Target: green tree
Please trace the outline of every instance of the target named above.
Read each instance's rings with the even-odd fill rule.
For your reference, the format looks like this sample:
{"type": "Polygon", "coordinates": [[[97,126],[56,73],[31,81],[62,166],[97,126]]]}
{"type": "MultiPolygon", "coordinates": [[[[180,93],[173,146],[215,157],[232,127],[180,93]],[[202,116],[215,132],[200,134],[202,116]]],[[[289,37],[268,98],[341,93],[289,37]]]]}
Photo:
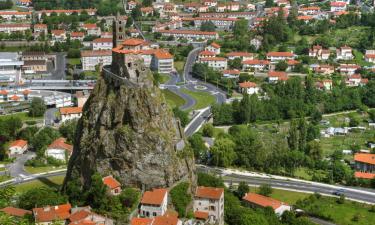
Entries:
{"type": "Polygon", "coordinates": [[[0,208],[3,208],[11,204],[11,199],[12,199],[15,193],[15,187],[13,186],[6,186],[8,187],[1,188],[0,191],[0,208]]]}
{"type": "Polygon", "coordinates": [[[284,61],[280,61],[276,64],[275,69],[277,71],[286,71],[287,67],[288,69],[288,64],[284,61]]]}
{"type": "Polygon", "coordinates": [[[138,201],[140,197],[140,192],[133,188],[125,188],[125,190],[124,188],[119,196],[121,202],[124,207],[129,208],[133,208],[138,201]]]}
{"type": "Polygon", "coordinates": [[[203,31],[211,32],[215,31],[216,28],[212,21],[206,21],[208,22],[203,22],[201,25],[200,30],[203,31]]]}
{"type": "Polygon", "coordinates": [[[95,209],[101,210],[105,210],[109,207],[108,202],[109,199],[107,195],[107,188],[102,181],[102,176],[98,173],[94,173],[91,177],[91,184],[89,188],[85,193],[84,191],[85,197],[84,196],[86,203],[95,209]]]}
{"type": "Polygon", "coordinates": [[[269,8],[274,6],[274,1],[272,0],[266,0],[265,4],[265,8],[269,8]]]}
{"type": "Polygon", "coordinates": [[[223,179],[219,176],[217,176],[205,173],[198,173],[197,176],[198,177],[197,182],[198,186],[215,187],[224,187],[224,183],[223,179]]]}
{"type": "Polygon", "coordinates": [[[269,196],[271,195],[273,191],[272,187],[268,184],[264,184],[260,185],[258,192],[258,194],[265,196],[269,196]]]}
{"type": "Polygon", "coordinates": [[[173,108],[173,112],[175,117],[177,117],[180,121],[182,126],[185,127],[189,122],[189,120],[188,113],[185,111],[180,110],[178,107],[174,107],[176,108],[173,108]]]}
{"type": "Polygon", "coordinates": [[[142,8],[138,5],[136,5],[135,9],[134,7],[131,13],[132,16],[134,20],[138,20],[142,15],[141,9],[139,8],[142,8]]]}
{"type": "Polygon", "coordinates": [[[290,126],[287,139],[288,141],[289,148],[293,150],[297,150],[298,148],[298,139],[299,141],[298,132],[297,124],[296,120],[292,120],[290,124],[290,126]]]}
{"type": "Polygon", "coordinates": [[[40,98],[33,98],[30,107],[29,112],[29,116],[36,117],[38,117],[43,116],[46,109],[46,107],[44,103],[44,100],[40,98]]]}
{"type": "Polygon", "coordinates": [[[214,128],[212,124],[211,123],[207,123],[203,125],[202,132],[203,136],[208,137],[213,137],[214,135],[214,128]]]}
{"type": "Polygon", "coordinates": [[[45,127],[37,133],[31,141],[31,145],[36,152],[38,158],[43,158],[45,154],[46,147],[59,137],[60,137],[60,135],[58,131],[50,127],[45,127]]]}
{"type": "Polygon", "coordinates": [[[186,209],[188,205],[191,201],[192,200],[191,195],[188,190],[189,190],[189,186],[190,186],[188,182],[183,182],[173,187],[170,193],[172,202],[174,207],[178,213],[179,216],[182,217],[186,217],[186,209]]]}
{"type": "Polygon", "coordinates": [[[144,7],[148,7],[152,6],[152,2],[154,1],[151,0],[143,0],[142,3],[143,8],[144,7]]]}
{"type": "Polygon", "coordinates": [[[250,190],[248,184],[247,184],[244,182],[240,182],[238,186],[237,191],[236,193],[239,198],[242,199],[242,197],[244,197],[249,191],[250,190]]]}
{"type": "Polygon", "coordinates": [[[236,58],[232,60],[228,60],[228,64],[229,68],[234,69],[236,69],[241,70],[242,66],[242,62],[241,58],[236,58]]]}
{"type": "Polygon", "coordinates": [[[233,28],[233,32],[235,37],[240,37],[246,35],[248,32],[248,20],[244,19],[240,19],[236,21],[233,28]]]}
{"type": "Polygon", "coordinates": [[[323,151],[319,142],[314,140],[312,141],[310,141],[307,145],[307,153],[313,160],[317,161],[322,159],[323,155],[323,151]]]}
{"type": "Polygon", "coordinates": [[[53,189],[45,187],[41,187],[39,188],[34,188],[27,191],[20,195],[18,199],[18,207],[29,210],[36,207],[41,207],[49,205],[55,205],[62,204],[67,202],[67,200],[66,196],[61,195],[61,194],[53,189]]]}
{"type": "Polygon", "coordinates": [[[206,156],[208,150],[203,139],[201,134],[197,133],[196,133],[189,137],[188,140],[194,152],[194,156],[196,160],[204,160],[206,156]]]}
{"type": "Polygon", "coordinates": [[[29,126],[19,131],[18,137],[21,139],[26,140],[30,143],[36,133],[38,132],[39,128],[35,126],[29,126]]]}
{"type": "Polygon", "coordinates": [[[212,164],[216,166],[228,167],[228,166],[232,165],[233,162],[236,158],[236,154],[234,150],[235,145],[233,141],[231,139],[227,138],[219,138],[221,139],[216,139],[214,144],[211,148],[212,158],[212,164]]]}
{"type": "Polygon", "coordinates": [[[77,126],[78,120],[76,119],[72,119],[74,120],[69,120],[63,123],[59,128],[59,132],[60,132],[62,136],[66,138],[68,142],[73,143],[77,126]]]}

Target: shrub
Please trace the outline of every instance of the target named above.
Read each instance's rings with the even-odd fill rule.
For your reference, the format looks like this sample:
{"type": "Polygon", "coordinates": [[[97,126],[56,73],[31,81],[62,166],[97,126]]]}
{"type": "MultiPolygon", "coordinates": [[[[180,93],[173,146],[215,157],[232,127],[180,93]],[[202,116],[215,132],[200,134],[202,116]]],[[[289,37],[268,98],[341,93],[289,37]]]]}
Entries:
{"type": "Polygon", "coordinates": [[[188,193],[189,187],[190,184],[186,182],[179,184],[172,189],[170,193],[172,201],[173,204],[180,217],[186,217],[186,209],[188,205],[191,201],[191,195],[192,194],[188,193]]]}

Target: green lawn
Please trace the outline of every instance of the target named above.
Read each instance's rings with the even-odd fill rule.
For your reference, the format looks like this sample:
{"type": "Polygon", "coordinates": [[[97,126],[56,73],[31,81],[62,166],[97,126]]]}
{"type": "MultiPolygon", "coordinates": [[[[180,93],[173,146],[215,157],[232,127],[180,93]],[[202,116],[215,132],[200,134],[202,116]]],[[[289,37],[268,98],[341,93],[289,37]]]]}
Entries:
{"type": "Polygon", "coordinates": [[[80,58],[69,58],[68,61],[69,64],[73,65],[77,65],[81,64],[80,58]]]}
{"type": "Polygon", "coordinates": [[[199,109],[205,108],[214,104],[216,101],[215,97],[206,92],[200,91],[192,91],[185,89],[181,89],[182,92],[191,96],[196,100],[196,103],[193,108],[194,110],[199,109]]]}
{"type": "Polygon", "coordinates": [[[12,178],[9,176],[4,175],[0,175],[0,182],[3,182],[8,180],[12,178]]]}
{"type": "Polygon", "coordinates": [[[0,119],[4,119],[6,120],[10,118],[11,117],[19,117],[23,122],[27,121],[31,121],[40,120],[44,118],[42,117],[32,117],[28,116],[28,113],[26,112],[18,112],[20,113],[15,113],[7,115],[0,115],[0,119]]]}
{"type": "Polygon", "coordinates": [[[99,72],[95,71],[85,71],[84,73],[85,77],[92,77],[97,78],[99,76],[99,72]]]}
{"type": "Polygon", "coordinates": [[[179,96],[170,91],[166,89],[162,90],[161,90],[164,95],[165,99],[166,99],[167,103],[170,107],[170,108],[179,107],[185,104],[185,100],[179,96]]]}
{"type": "Polygon", "coordinates": [[[174,61],[174,66],[177,71],[180,75],[183,74],[184,68],[184,66],[185,62],[181,61],[176,61],[175,63],[174,61]]]}
{"type": "Polygon", "coordinates": [[[166,74],[160,74],[160,84],[164,84],[168,82],[170,79],[170,75],[166,74]]]}
{"type": "MultiPolygon", "coordinates": [[[[312,194],[299,192],[277,189],[273,188],[272,195],[271,193],[270,197],[278,200],[289,204],[292,205],[296,203],[298,199],[303,199],[307,197],[312,194]]],[[[257,193],[258,189],[257,187],[250,187],[250,191],[253,192],[257,193]]]]}
{"type": "Polygon", "coordinates": [[[15,186],[17,194],[18,193],[22,193],[29,190],[34,188],[46,186],[46,187],[59,188],[62,184],[65,177],[66,176],[55,176],[53,177],[45,178],[41,178],[36,180],[21,184],[15,186]]]}
{"type": "Polygon", "coordinates": [[[34,174],[46,172],[51,171],[64,169],[67,167],[65,166],[57,167],[51,166],[39,167],[25,166],[25,171],[29,173],[34,174]]]}

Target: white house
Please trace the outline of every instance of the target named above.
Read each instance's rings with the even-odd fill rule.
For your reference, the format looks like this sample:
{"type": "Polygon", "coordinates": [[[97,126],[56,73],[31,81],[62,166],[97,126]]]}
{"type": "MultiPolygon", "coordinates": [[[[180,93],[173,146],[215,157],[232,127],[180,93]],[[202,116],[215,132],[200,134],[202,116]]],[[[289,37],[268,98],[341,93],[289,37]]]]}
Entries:
{"type": "Polygon", "coordinates": [[[340,64],[339,69],[340,73],[344,75],[351,75],[355,74],[356,70],[360,69],[361,67],[359,65],[353,64],[340,64]]]}
{"type": "Polygon", "coordinates": [[[291,60],[295,58],[295,55],[291,52],[268,52],[267,55],[267,59],[271,61],[272,62],[284,61],[291,60]]]}
{"type": "Polygon", "coordinates": [[[337,2],[330,2],[330,11],[333,12],[337,12],[346,11],[346,7],[347,3],[345,2],[339,1],[335,1],[337,2]]]}
{"type": "Polygon", "coordinates": [[[1,23],[0,26],[0,33],[5,33],[9,34],[15,32],[21,32],[23,33],[27,31],[27,30],[31,30],[31,24],[26,23],[24,24],[18,24],[12,23],[14,24],[9,24],[1,23]]]}
{"type": "Polygon", "coordinates": [[[59,109],[60,114],[62,123],[69,120],[75,119],[79,119],[82,115],[82,107],[63,107],[59,109]]]}
{"type": "Polygon", "coordinates": [[[327,49],[323,49],[323,47],[319,45],[316,45],[309,49],[309,57],[313,57],[318,59],[319,60],[328,60],[330,55],[330,51],[327,49]]]}
{"type": "Polygon", "coordinates": [[[243,61],[252,60],[254,59],[254,55],[253,53],[243,52],[229,52],[231,53],[227,53],[226,56],[229,60],[233,60],[237,58],[240,58],[242,62],[243,61]]]}
{"type": "Polygon", "coordinates": [[[174,67],[174,59],[172,55],[167,51],[162,49],[158,49],[154,52],[152,60],[151,67],[152,68],[156,70],[160,73],[169,73],[173,71],[174,67]]]}
{"type": "Polygon", "coordinates": [[[66,31],[64,30],[53,30],[51,31],[52,35],[52,41],[55,42],[65,42],[67,38],[66,33],[66,31]]]}
{"type": "Polygon", "coordinates": [[[236,69],[231,69],[233,70],[224,70],[223,73],[223,77],[230,78],[238,78],[240,73],[240,71],[236,69]]]}
{"type": "Polygon", "coordinates": [[[95,71],[95,66],[100,64],[101,62],[103,66],[108,65],[110,65],[112,62],[112,54],[111,50],[83,50],[85,51],[81,51],[81,55],[82,69],[85,71],[95,71]]]}
{"type": "Polygon", "coordinates": [[[268,79],[269,83],[276,83],[280,81],[286,81],[288,78],[287,73],[282,71],[269,71],[268,74],[268,79]]]}
{"type": "Polygon", "coordinates": [[[73,150],[73,146],[72,145],[66,144],[66,142],[65,138],[59,138],[54,141],[48,146],[46,152],[45,150],[45,155],[48,157],[52,157],[59,160],[66,161],[70,158],[71,155],[73,150]]]}
{"type": "Polygon", "coordinates": [[[287,204],[272,198],[271,198],[261,195],[253,193],[248,193],[243,197],[243,201],[250,206],[255,207],[265,208],[266,207],[271,207],[277,215],[281,216],[285,211],[291,211],[291,207],[287,204]]]}
{"type": "Polygon", "coordinates": [[[250,95],[254,94],[258,94],[259,90],[259,88],[256,83],[247,81],[245,82],[239,83],[240,92],[245,93],[250,95]]]}
{"type": "Polygon", "coordinates": [[[215,224],[224,225],[224,190],[225,189],[221,188],[208,187],[198,186],[195,193],[193,207],[194,213],[200,212],[204,213],[208,213],[208,219],[209,223],[215,224]]]}
{"type": "Polygon", "coordinates": [[[366,50],[364,58],[365,58],[365,61],[373,63],[375,63],[375,50],[366,50]]]}
{"type": "Polygon", "coordinates": [[[101,31],[100,27],[99,27],[95,24],[84,24],[83,27],[84,30],[86,31],[87,35],[95,36],[99,36],[101,35],[101,31]]]}
{"type": "Polygon", "coordinates": [[[8,151],[8,155],[11,156],[23,154],[28,148],[28,142],[25,140],[20,139],[15,141],[14,141],[10,143],[8,151]]]}
{"type": "Polygon", "coordinates": [[[227,69],[227,59],[222,57],[212,57],[208,58],[204,58],[200,59],[201,64],[202,63],[205,63],[210,67],[216,70],[223,70],[227,69]]]}
{"type": "Polygon", "coordinates": [[[204,49],[211,52],[213,52],[217,55],[221,53],[220,52],[221,46],[218,44],[214,42],[213,42],[204,49]]]}
{"type": "Polygon", "coordinates": [[[247,60],[242,62],[243,66],[243,70],[247,70],[251,69],[255,71],[263,71],[268,69],[270,62],[267,60],[261,60],[255,59],[253,60],[247,60]]]}
{"type": "Polygon", "coordinates": [[[336,51],[336,56],[337,54],[336,59],[339,60],[352,60],[354,57],[352,53],[352,48],[347,46],[343,46],[339,48],[336,51]]]}
{"type": "Polygon", "coordinates": [[[167,210],[168,200],[168,190],[166,189],[154,189],[151,191],[146,191],[143,195],[140,204],[139,214],[143,217],[148,217],[152,218],[158,216],[163,216],[167,210]]]}
{"type": "Polygon", "coordinates": [[[93,50],[111,50],[113,47],[113,43],[112,38],[97,38],[95,39],[94,39],[92,43],[93,43],[93,50]]]}
{"type": "Polygon", "coordinates": [[[84,32],[71,32],[70,35],[70,39],[72,40],[76,40],[83,41],[85,34],[84,32]]]}
{"type": "Polygon", "coordinates": [[[107,176],[103,178],[102,179],[103,183],[107,186],[111,195],[117,195],[121,194],[122,189],[121,188],[121,183],[116,180],[116,179],[111,176],[107,176]]]}
{"type": "Polygon", "coordinates": [[[201,51],[198,55],[198,61],[203,58],[208,58],[217,56],[216,55],[216,53],[214,52],[209,51],[205,50],[206,51],[201,51]]]}

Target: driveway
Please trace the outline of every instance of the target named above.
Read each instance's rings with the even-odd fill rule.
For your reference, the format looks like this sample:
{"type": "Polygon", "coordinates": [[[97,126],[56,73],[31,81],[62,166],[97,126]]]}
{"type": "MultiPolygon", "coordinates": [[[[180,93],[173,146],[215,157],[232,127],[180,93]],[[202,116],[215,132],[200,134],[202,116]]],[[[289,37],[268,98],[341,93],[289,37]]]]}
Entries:
{"type": "Polygon", "coordinates": [[[56,52],[56,67],[54,71],[53,71],[51,76],[46,79],[58,80],[62,80],[66,78],[66,53],[62,52],[58,52],[57,54],[56,52]]]}
{"type": "Polygon", "coordinates": [[[51,109],[47,109],[44,115],[45,121],[45,125],[48,126],[53,126],[54,122],[57,118],[56,119],[56,114],[58,111],[58,109],[56,108],[49,108],[51,109]]]}

